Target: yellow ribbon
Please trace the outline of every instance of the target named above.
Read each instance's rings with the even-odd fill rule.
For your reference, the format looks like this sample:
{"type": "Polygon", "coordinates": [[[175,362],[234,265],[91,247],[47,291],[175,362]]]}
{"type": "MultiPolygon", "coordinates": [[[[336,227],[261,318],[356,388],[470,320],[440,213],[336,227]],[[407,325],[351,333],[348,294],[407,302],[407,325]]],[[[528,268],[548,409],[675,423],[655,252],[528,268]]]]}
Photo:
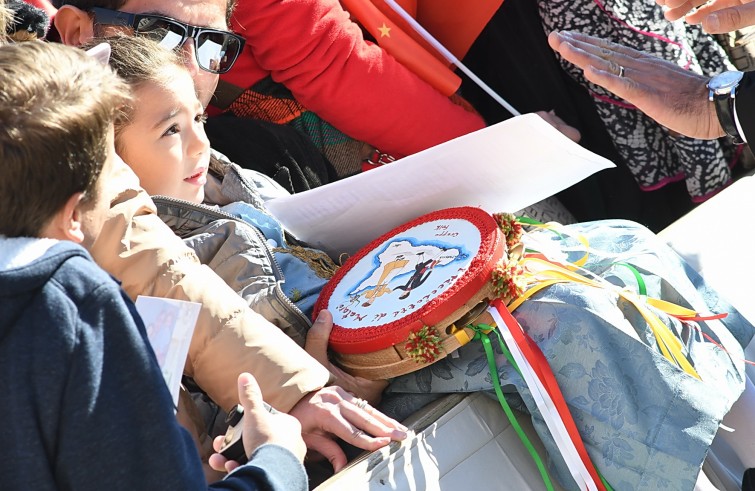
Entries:
{"type": "Polygon", "coordinates": [[[663,300],[647,297],[642,298],[631,292],[604,281],[597,281],[586,277],[567,268],[536,257],[526,256],[519,261],[528,282],[534,284],[507,307],[512,312],[525,301],[537,292],[551,285],[558,283],[574,282],[592,287],[612,290],[635,307],[649,325],[664,357],[681,368],[687,373],[695,378],[700,379],[699,375],[683,353],[683,345],[667,325],[662,322],[646,305],[650,305],[672,316],[680,316],[695,317],[697,312],[663,300]]]}
{"type": "Polygon", "coordinates": [[[527,221],[525,224],[532,227],[539,228],[551,231],[561,236],[564,235],[568,235],[574,238],[584,246],[585,250],[585,254],[577,260],[572,263],[576,266],[580,267],[584,266],[588,260],[590,244],[588,239],[584,235],[580,234],[573,236],[572,234],[565,230],[564,226],[556,222],[542,223],[531,221],[527,221]]]}

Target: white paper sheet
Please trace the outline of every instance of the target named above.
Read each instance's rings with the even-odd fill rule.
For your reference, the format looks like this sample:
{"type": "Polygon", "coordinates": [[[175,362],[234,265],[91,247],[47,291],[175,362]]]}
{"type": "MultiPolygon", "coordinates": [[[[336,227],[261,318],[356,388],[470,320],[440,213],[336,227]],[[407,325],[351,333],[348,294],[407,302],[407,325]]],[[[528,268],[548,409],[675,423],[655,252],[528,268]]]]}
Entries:
{"type": "Polygon", "coordinates": [[[435,210],[458,206],[478,206],[492,213],[504,211],[514,212],[548,197],[603,169],[613,167],[612,163],[572,142],[536,114],[520,116],[442,144],[385,166],[304,192],[268,201],[266,206],[294,236],[336,257],[345,252],[352,254],[370,241],[408,221],[435,210]]]}
{"type": "Polygon", "coordinates": [[[155,353],[167,385],[173,398],[174,405],[178,404],[178,397],[182,375],[190,343],[199,313],[202,305],[198,303],[156,297],[138,296],[135,303],[137,309],[144,323],[150,343],[155,353]]]}

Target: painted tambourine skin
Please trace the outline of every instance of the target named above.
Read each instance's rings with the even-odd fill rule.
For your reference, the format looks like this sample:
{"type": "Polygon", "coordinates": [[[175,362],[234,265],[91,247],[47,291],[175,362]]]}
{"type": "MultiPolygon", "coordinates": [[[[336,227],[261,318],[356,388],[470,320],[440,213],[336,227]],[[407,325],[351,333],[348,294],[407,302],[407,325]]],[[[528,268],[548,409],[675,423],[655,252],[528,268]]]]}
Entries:
{"type": "Polygon", "coordinates": [[[415,360],[407,360],[404,346],[411,333],[417,333],[425,326],[434,327],[444,338],[443,347],[446,352],[461,346],[471,336],[450,332],[447,328],[471,309],[489,296],[492,270],[505,253],[505,239],[492,216],[479,208],[463,207],[437,211],[410,222],[380,237],[361,250],[344,264],[323,290],[315,307],[315,313],[325,308],[333,314],[334,325],[330,338],[330,347],[344,367],[353,373],[368,377],[393,376],[420,368],[415,360]]]}

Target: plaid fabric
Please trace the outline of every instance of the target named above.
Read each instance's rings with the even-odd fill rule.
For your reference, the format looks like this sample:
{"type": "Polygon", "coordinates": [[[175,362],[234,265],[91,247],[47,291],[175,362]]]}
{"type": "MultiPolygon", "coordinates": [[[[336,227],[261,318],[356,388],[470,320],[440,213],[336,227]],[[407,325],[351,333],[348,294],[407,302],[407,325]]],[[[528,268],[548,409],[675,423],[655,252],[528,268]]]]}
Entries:
{"type": "Polygon", "coordinates": [[[238,117],[253,118],[280,124],[290,125],[308,136],[329,160],[335,169],[339,178],[345,177],[360,172],[362,162],[372,149],[369,145],[349,137],[300,104],[286,87],[273,81],[271,77],[267,77],[245,90],[227,109],[238,117]]]}

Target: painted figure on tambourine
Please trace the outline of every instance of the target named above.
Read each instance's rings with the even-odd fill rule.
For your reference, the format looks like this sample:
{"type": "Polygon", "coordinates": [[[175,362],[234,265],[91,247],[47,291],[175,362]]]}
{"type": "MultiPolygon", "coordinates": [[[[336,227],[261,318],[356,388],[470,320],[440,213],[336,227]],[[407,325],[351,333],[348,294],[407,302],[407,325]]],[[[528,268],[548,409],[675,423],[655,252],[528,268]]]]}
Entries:
{"type": "MultiPolygon", "coordinates": [[[[411,293],[423,285],[428,279],[434,268],[442,268],[469,256],[461,251],[461,247],[435,241],[428,242],[412,238],[403,237],[389,243],[382,252],[377,254],[371,258],[365,258],[364,266],[372,268],[367,278],[362,281],[352,290],[346,294],[351,298],[366,298],[361,307],[371,307],[376,299],[384,295],[392,293],[396,290],[404,292],[399,295],[392,295],[391,301],[400,300],[407,300],[411,293]]],[[[355,270],[351,277],[358,278],[362,270],[355,270]]],[[[448,275],[444,275],[443,280],[447,279],[448,275]]]]}
{"type": "Polygon", "coordinates": [[[472,233],[472,228],[460,220],[450,222],[430,222],[411,229],[395,238],[373,253],[363,258],[346,275],[334,293],[334,297],[343,300],[337,304],[335,315],[353,318],[360,322],[369,315],[368,320],[375,322],[385,319],[392,319],[413,311],[452,285],[460,273],[464,271],[479,246],[479,240],[472,244],[473,250],[471,255],[467,244],[462,245],[459,239],[452,243],[454,237],[463,237],[472,233]],[[451,240],[439,240],[434,237],[443,234],[442,238],[451,240]],[[432,281],[428,281],[432,274],[432,281]]]}
{"type": "MultiPolygon", "coordinates": [[[[430,259],[426,260],[422,260],[415,265],[415,270],[405,285],[398,286],[397,289],[403,290],[405,292],[398,298],[402,300],[406,299],[411,295],[412,290],[422,285],[429,277],[434,267],[440,263],[440,261],[436,259],[430,259]]],[[[424,253],[419,253],[419,255],[424,255],[424,253]]]]}

